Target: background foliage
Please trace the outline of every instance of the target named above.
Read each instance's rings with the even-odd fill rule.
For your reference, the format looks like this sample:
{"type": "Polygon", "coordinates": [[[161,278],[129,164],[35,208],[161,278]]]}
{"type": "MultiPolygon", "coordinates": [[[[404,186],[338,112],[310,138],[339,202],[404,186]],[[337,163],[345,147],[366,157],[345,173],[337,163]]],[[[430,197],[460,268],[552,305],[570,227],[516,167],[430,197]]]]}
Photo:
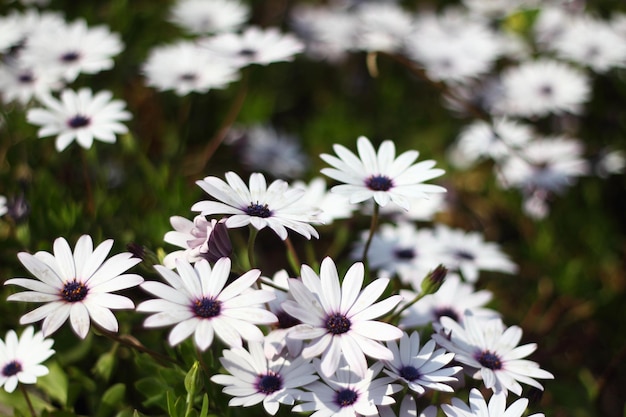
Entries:
{"type": "MultiPolygon", "coordinates": [[[[87,152],[75,145],[58,154],[51,139],[37,139],[36,127],[26,124],[22,108],[3,105],[5,124],[0,131],[0,194],[24,198],[30,209],[21,221],[0,220],[0,281],[27,274],[15,255],[20,251],[51,250],[52,240],[62,235],[72,243],[82,234],[89,234],[97,241],[114,237],[118,253],[133,242],[155,252],[173,250],[162,241],[172,215],[191,216],[190,207],[203,196],[195,181],[208,175],[222,176],[226,170],[236,170],[244,177],[248,174],[236,165],[237,149],[223,144],[210,159],[200,157],[219,130],[240,94],[246,96],[236,120],[237,124],[269,123],[299,137],[310,159],[309,178],[324,165],[316,155],[330,151],[333,142],[352,147],[357,135],[366,135],[375,142],[393,138],[399,150],[418,149],[424,158],[434,158],[447,172],[442,181],[449,191],[450,210],[438,219],[456,227],[482,231],[488,240],[498,241],[521,269],[516,276],[482,274],[480,284],[496,293],[492,306],[503,314],[506,323],[522,325],[525,341],[540,344],[532,358],[555,375],[555,380],[546,382],[542,399],[538,394],[533,407],[549,416],[623,416],[625,412],[626,360],[626,224],[623,174],[605,179],[586,177],[553,204],[550,217],[536,222],[521,214],[519,194],[499,189],[487,163],[468,172],[457,171],[446,162],[446,150],[466,122],[447,111],[436,88],[416,78],[399,63],[380,55],[378,62],[380,75],[373,79],[366,70],[364,55],[356,53],[340,66],[314,62],[301,55],[295,62],[249,67],[244,81],[233,83],[228,89],[181,97],[147,88],[138,70],[151,47],[186,35],[165,20],[169,1],[119,0],[85,2],[53,0],[49,9],[62,11],[69,20],[82,16],[91,24],[105,23],[122,36],[127,48],[117,57],[115,69],[96,75],[82,75],[74,85],[109,90],[126,101],[134,119],[128,123],[131,133],[118,138],[116,146],[97,143],[87,152]]],[[[92,334],[81,344],[65,325],[55,337],[56,354],[50,362],[51,375],[41,379],[43,390],[61,410],[53,415],[131,415],[135,406],[150,414],[164,413],[163,406],[175,407],[175,398],[185,394],[184,377],[192,363],[182,363],[178,370],[155,369],[153,360],[92,334]]],[[[581,137],[591,150],[609,144],[623,147],[626,133],[626,73],[622,70],[601,75],[595,80],[593,97],[582,122],[581,137]]],[[[295,0],[251,1],[254,24],[286,27],[288,12],[295,0]]],[[[141,317],[124,311],[118,315],[122,334],[129,334],[146,344],[155,343],[165,349],[164,332],[141,329],[141,317]]],[[[14,289],[0,287],[0,334],[19,327],[20,316],[31,306],[3,301],[14,289]]],[[[260,236],[268,250],[259,260],[266,275],[285,262],[273,236],[260,236]]],[[[597,0],[588,5],[604,14],[625,8],[622,1],[597,0]]],[[[19,394],[9,395],[0,390],[0,414],[7,412],[1,403],[20,404],[19,394]]],[[[147,277],[155,275],[149,267],[140,272],[147,277]]],[[[2,13],[18,6],[2,4],[2,13]]],[[[136,289],[135,301],[146,296],[136,289]]]]}

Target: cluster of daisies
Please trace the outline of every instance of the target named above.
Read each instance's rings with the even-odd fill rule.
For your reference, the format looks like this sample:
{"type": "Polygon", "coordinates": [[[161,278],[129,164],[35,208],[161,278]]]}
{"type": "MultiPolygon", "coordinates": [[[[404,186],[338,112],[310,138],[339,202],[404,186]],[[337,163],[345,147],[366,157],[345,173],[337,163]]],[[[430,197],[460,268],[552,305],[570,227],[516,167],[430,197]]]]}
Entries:
{"type": "Polygon", "coordinates": [[[549,202],[582,176],[593,174],[604,176],[623,172],[626,163],[623,152],[611,147],[587,150],[583,142],[577,138],[577,125],[571,120],[584,114],[584,106],[592,97],[592,76],[626,67],[626,15],[618,14],[607,21],[584,11],[584,2],[519,0],[513,1],[486,1],[464,0],[461,5],[437,11],[408,11],[395,2],[331,2],[327,5],[307,5],[296,8],[292,15],[293,27],[306,43],[306,52],[309,57],[340,64],[353,52],[367,52],[371,72],[376,75],[376,56],[391,57],[401,62],[423,78],[443,89],[444,104],[463,117],[477,119],[461,132],[451,151],[451,161],[462,170],[486,158],[492,162],[498,185],[506,189],[517,189],[522,193],[524,213],[539,220],[549,215],[549,202]],[[550,120],[548,131],[535,129],[535,124],[550,120]],[[585,158],[586,151],[593,156],[585,158]]]}
{"type": "MultiPolygon", "coordinates": [[[[536,363],[525,358],[538,347],[534,344],[519,345],[523,333],[518,326],[505,327],[497,312],[485,307],[492,294],[473,289],[480,270],[515,271],[515,266],[494,243],[486,243],[481,236],[441,227],[420,234],[409,222],[384,224],[380,231],[354,247],[364,254],[362,260],[350,264],[344,274],[331,257],[325,257],[318,267],[302,264],[296,277],[282,269],[269,278],[253,265],[240,271],[229,236],[239,227],[249,226],[251,239],[260,231],[269,229],[285,242],[293,232],[310,239],[317,238],[324,218],[332,223],[336,207],[322,216],[324,198],[305,205],[307,189],[278,179],[268,184],[262,173],[252,173],[247,183],[233,171],[220,178],[211,176],[197,182],[211,199],[196,202],[190,209],[200,213],[193,221],[176,216],[171,219],[174,229],[164,239],[182,248],[154,267],[161,280],[149,280],[128,271],[142,261],[126,251],[109,257],[114,242],[108,239],[95,247],[90,236],[80,236],[73,250],[64,238],[55,239],[52,252],[18,253],[19,260],[35,278],[11,278],[4,283],[29,290],[11,294],[7,300],[43,303],[20,318],[21,325],[42,321],[41,333],[28,326],[19,340],[12,330],[6,335],[6,349],[0,349],[1,381],[8,392],[14,390],[18,382],[32,383],[48,369],[40,364],[52,354],[50,336],[67,321],[79,338],[85,338],[93,325],[105,334],[118,332],[118,322],[111,310],[130,309],[149,314],[144,323],[146,329],[172,327],[166,340],[174,347],[190,337],[200,352],[206,352],[218,338],[225,347],[219,358],[220,371],[209,378],[230,397],[229,405],[246,407],[261,404],[268,414],[275,415],[281,406],[316,416],[414,415],[432,401],[434,392],[453,394],[465,388],[471,391],[469,405],[455,397],[440,405],[446,416],[479,415],[507,410],[507,415],[520,416],[528,406],[521,383],[543,390],[537,379],[554,378],[536,363]],[[135,304],[132,299],[115,292],[138,286],[153,297],[135,304]],[[437,265],[422,263],[421,248],[428,246],[437,265]],[[369,249],[386,247],[386,253],[367,254],[369,249]],[[507,406],[509,392],[521,397],[507,406]],[[480,387],[492,393],[485,398],[480,387]],[[396,288],[388,293],[390,282],[396,288]]],[[[330,165],[321,172],[339,183],[327,193],[343,204],[372,210],[372,220],[390,205],[405,213],[422,201],[445,191],[443,187],[427,182],[444,174],[431,159],[418,161],[418,151],[406,151],[396,156],[395,144],[387,139],[376,149],[367,137],[358,137],[356,153],[341,145],[334,145],[335,155],[324,154],[320,157],[330,165]]],[[[421,411],[435,416],[438,402],[421,411]]]]}

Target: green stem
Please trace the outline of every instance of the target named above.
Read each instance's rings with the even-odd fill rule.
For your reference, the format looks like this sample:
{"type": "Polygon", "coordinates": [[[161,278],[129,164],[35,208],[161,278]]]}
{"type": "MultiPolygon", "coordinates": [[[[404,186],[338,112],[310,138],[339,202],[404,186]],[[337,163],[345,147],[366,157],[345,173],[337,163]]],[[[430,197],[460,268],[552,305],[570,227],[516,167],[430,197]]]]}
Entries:
{"type": "Polygon", "coordinates": [[[249,235],[247,251],[248,251],[247,256],[249,264],[249,269],[250,269],[254,268],[256,264],[255,260],[254,249],[255,242],[258,231],[254,226],[250,225],[250,233],[249,235]]]}
{"type": "Polygon", "coordinates": [[[164,355],[152,350],[141,344],[138,340],[131,337],[127,335],[126,337],[123,335],[121,336],[107,330],[95,324],[93,324],[99,333],[115,342],[138,351],[149,355],[161,363],[167,363],[172,364],[181,365],[178,361],[168,356],[164,355]]]}
{"type": "Polygon", "coordinates": [[[296,275],[298,274],[301,263],[293,245],[288,235],[284,241],[288,252],[287,257],[290,265],[296,275]]]}
{"type": "Polygon", "coordinates": [[[389,323],[394,323],[400,316],[402,312],[409,308],[421,299],[428,294],[422,293],[420,293],[408,303],[406,304],[401,308],[395,312],[386,320],[385,321],[389,323]]]}
{"type": "Polygon", "coordinates": [[[19,383],[20,389],[22,392],[29,409],[30,412],[33,417],[37,417],[36,411],[35,410],[33,406],[28,393],[26,389],[23,384],[19,383]]]}
{"type": "Polygon", "coordinates": [[[362,262],[364,263],[366,270],[369,270],[368,259],[368,254],[370,245],[377,228],[378,224],[379,212],[379,208],[378,204],[374,201],[374,207],[370,226],[369,235],[364,247],[362,258],[362,262]]]}

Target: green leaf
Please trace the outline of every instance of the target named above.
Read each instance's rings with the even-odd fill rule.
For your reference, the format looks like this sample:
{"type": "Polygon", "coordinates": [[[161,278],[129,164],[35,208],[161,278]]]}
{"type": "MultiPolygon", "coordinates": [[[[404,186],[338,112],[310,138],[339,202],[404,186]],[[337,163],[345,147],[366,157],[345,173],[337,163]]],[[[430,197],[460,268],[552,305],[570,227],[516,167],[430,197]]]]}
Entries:
{"type": "Polygon", "coordinates": [[[207,417],[208,413],[209,405],[209,401],[208,396],[206,393],[203,395],[202,404],[202,405],[199,417],[207,417]]]}
{"type": "Polygon", "coordinates": [[[95,375],[101,377],[105,381],[109,381],[117,363],[116,349],[111,351],[103,354],[99,358],[95,365],[93,366],[92,371],[95,375]]]}
{"type": "Polygon", "coordinates": [[[37,384],[50,398],[58,402],[62,406],[66,406],[68,398],[68,379],[66,373],[57,362],[49,362],[47,366],[49,370],[48,374],[38,379],[37,384]]]}
{"type": "Polygon", "coordinates": [[[167,395],[168,415],[171,417],[180,417],[184,416],[185,410],[185,400],[183,396],[176,397],[171,391],[167,391],[167,395]]]}
{"type": "Polygon", "coordinates": [[[104,417],[110,415],[112,415],[114,410],[119,409],[122,404],[123,404],[126,391],[126,386],[122,383],[117,383],[112,386],[106,390],[102,397],[101,403],[96,415],[98,417],[104,417]]]}

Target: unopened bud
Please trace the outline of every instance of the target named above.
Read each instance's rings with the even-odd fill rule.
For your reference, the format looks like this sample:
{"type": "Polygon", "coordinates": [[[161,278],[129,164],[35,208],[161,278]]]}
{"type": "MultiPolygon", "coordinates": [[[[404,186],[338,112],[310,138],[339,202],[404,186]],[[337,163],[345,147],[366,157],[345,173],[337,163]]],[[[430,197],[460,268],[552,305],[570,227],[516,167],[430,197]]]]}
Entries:
{"type": "Polygon", "coordinates": [[[421,287],[421,294],[425,295],[430,294],[437,292],[443,283],[448,272],[447,268],[440,263],[434,270],[430,271],[422,282],[421,287]]]}

